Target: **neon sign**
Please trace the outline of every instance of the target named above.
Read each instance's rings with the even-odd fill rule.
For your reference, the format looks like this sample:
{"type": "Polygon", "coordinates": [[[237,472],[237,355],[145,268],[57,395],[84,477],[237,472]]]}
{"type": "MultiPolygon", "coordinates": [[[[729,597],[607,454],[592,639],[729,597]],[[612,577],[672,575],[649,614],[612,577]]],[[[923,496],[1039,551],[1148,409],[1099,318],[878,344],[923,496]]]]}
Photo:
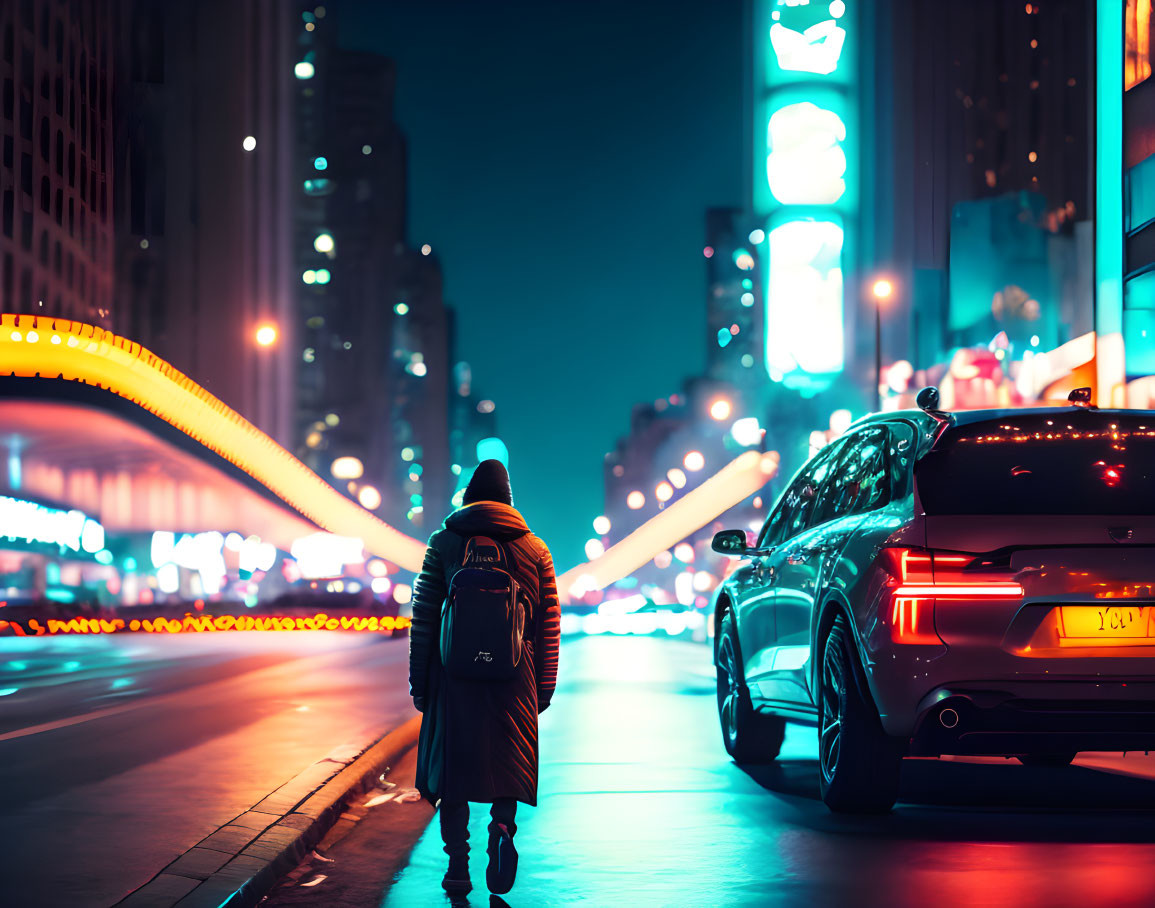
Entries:
{"type": "Polygon", "coordinates": [[[840,199],[846,191],[844,177],[847,167],[847,160],[841,144],[846,140],[846,128],[842,120],[832,111],[821,108],[808,100],[780,107],[769,119],[767,142],[767,180],[774,198],[782,204],[832,204],[840,199]]]}
{"type": "Polygon", "coordinates": [[[292,543],[291,553],[303,578],[310,579],[340,577],[345,571],[345,565],[353,564],[360,565],[366,560],[362,539],[346,537],[325,533],[317,533],[306,537],[299,538],[292,543]]]}
{"type": "Polygon", "coordinates": [[[104,548],[105,531],[101,524],[78,510],[64,511],[44,506],[31,501],[0,496],[0,536],[29,543],[42,543],[54,545],[76,552],[96,553],[104,548]]]}
{"type": "MultiPolygon", "coordinates": [[[[776,11],[773,16],[778,17],[770,29],[769,35],[779,66],[785,70],[824,75],[834,72],[838,65],[846,37],[846,31],[838,25],[836,18],[825,19],[800,31],[784,26],[780,21],[780,12],[776,11]]],[[[838,15],[845,13],[845,4],[837,0],[829,6],[831,16],[838,10],[838,15]]],[[[808,6],[808,3],[801,3],[796,6],[808,6]]]]}
{"type": "Polygon", "coordinates": [[[784,376],[799,371],[812,375],[831,374],[840,371],[843,365],[842,326],[843,285],[841,265],[843,230],[838,224],[827,221],[793,220],[771,230],[769,237],[770,258],[774,265],[768,275],[768,318],[773,320],[776,330],[767,338],[766,357],[771,376],[784,376]],[[809,304],[803,308],[796,304],[803,299],[809,304]],[[838,338],[837,344],[829,342],[832,337],[838,338]]]}
{"type": "Polygon", "coordinates": [[[844,271],[857,201],[854,169],[855,111],[855,22],[845,0],[763,0],[755,5],[755,65],[754,112],[756,127],[754,202],[755,212],[766,218],[764,234],[765,365],[770,378],[810,394],[828,387],[844,367],[844,271]]]}

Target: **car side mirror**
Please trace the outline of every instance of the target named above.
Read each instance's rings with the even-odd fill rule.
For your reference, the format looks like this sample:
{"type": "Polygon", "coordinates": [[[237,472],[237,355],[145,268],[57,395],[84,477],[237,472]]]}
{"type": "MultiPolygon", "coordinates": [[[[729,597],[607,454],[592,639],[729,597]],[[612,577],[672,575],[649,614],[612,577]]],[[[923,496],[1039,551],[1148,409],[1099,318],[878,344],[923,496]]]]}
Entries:
{"type": "Polygon", "coordinates": [[[731,556],[743,556],[749,549],[745,531],[736,529],[718,531],[713,538],[711,548],[718,553],[731,556]]]}

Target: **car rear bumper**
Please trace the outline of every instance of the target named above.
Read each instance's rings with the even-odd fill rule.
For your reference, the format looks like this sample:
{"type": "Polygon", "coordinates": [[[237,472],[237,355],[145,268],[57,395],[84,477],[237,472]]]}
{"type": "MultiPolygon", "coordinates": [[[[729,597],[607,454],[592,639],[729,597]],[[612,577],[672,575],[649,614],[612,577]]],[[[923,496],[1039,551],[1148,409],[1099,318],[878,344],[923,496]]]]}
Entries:
{"type": "Polygon", "coordinates": [[[1050,681],[1042,682],[962,682],[935,689],[921,701],[910,747],[911,756],[935,756],[943,754],[990,755],[1089,751],[1155,750],[1155,682],[1050,681]]]}

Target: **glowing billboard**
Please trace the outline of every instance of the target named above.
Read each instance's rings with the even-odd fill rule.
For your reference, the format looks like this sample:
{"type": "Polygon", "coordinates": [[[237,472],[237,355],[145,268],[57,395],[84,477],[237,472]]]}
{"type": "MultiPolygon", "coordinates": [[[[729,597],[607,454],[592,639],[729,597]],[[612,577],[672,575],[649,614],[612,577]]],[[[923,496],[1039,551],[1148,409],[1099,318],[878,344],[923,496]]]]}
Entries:
{"type": "Polygon", "coordinates": [[[770,378],[809,394],[826,388],[844,368],[844,269],[853,238],[848,233],[858,208],[855,165],[856,98],[855,21],[852,6],[843,0],[763,0],[755,4],[754,131],[756,137],[754,195],[755,213],[766,219],[762,252],[765,307],[765,365],[770,378]]]}

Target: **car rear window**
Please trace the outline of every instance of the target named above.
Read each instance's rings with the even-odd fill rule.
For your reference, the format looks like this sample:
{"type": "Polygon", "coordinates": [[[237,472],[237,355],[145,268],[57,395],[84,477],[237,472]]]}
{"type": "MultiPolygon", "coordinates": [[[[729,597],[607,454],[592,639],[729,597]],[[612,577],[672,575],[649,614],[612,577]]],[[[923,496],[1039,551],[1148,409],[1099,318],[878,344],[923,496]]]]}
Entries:
{"type": "Polygon", "coordinates": [[[915,483],[926,514],[1091,514],[1120,515],[1155,514],[1155,415],[1121,415],[1074,408],[1067,414],[1041,414],[1029,412],[948,429],[932,449],[915,466],[915,483]]]}

